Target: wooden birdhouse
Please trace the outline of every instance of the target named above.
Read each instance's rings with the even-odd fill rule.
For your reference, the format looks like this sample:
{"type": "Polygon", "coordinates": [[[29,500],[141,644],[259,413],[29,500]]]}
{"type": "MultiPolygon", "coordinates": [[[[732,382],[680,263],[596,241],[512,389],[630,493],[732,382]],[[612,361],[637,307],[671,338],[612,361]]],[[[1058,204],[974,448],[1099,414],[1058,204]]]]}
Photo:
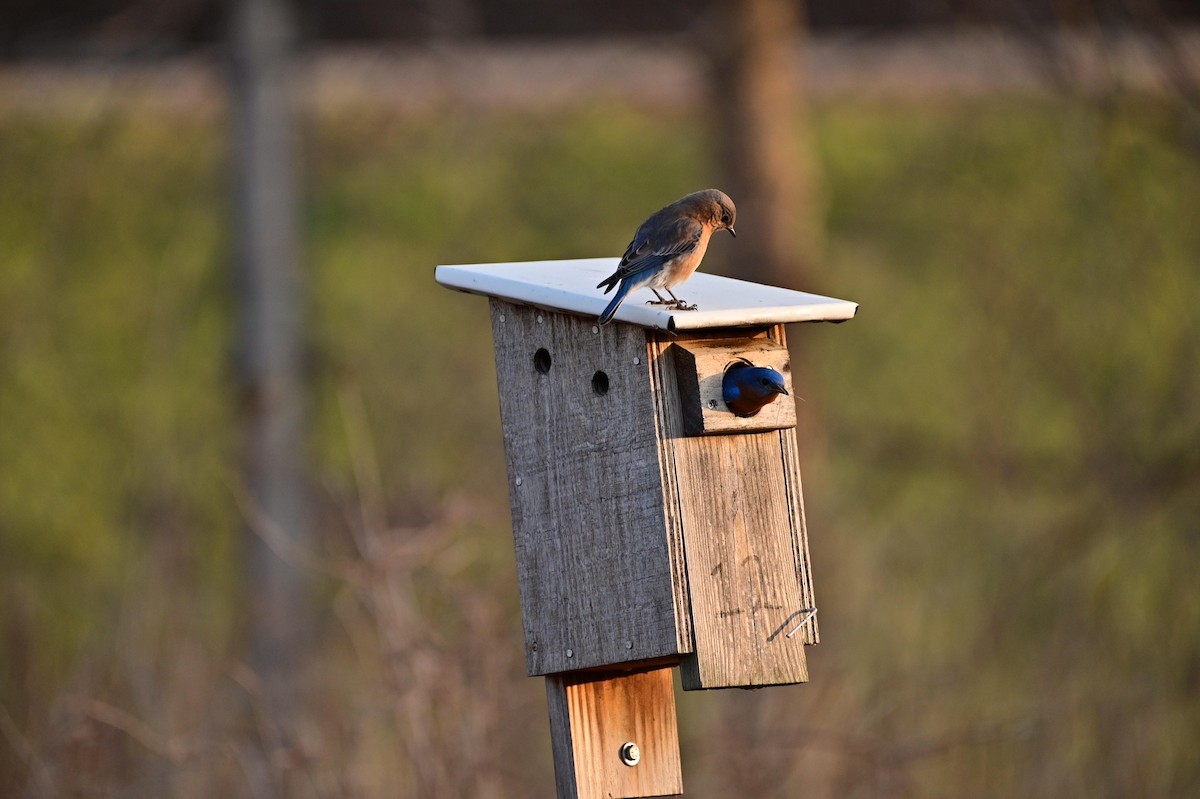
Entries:
{"type": "Polygon", "coordinates": [[[607,301],[594,286],[615,269],[618,258],[437,267],[436,280],[449,288],[489,295],[528,671],[547,680],[559,797],[621,797],[674,795],[682,792],[671,668],[678,666],[685,690],[794,684],[809,680],[804,648],[819,639],[803,504],[785,323],[850,320],[858,307],[852,302],[698,273],[676,290],[698,309],[683,311],[645,304],[651,292],[633,292],[606,327],[596,321],[607,301]],[[749,365],[771,367],[781,376],[788,392],[750,416],[738,416],[726,406],[723,386],[729,370],[749,365]]]}

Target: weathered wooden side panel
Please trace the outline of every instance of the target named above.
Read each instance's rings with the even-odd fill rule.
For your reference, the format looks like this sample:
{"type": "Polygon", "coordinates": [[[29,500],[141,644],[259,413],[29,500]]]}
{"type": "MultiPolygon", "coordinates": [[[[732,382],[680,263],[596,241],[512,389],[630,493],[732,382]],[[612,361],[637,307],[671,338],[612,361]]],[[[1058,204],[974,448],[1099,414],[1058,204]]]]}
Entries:
{"type": "MultiPolygon", "coordinates": [[[[714,436],[686,437],[675,380],[678,373],[673,360],[678,340],[654,335],[650,344],[655,361],[655,389],[668,483],[665,494],[677,504],[675,514],[683,537],[695,653],[681,659],[681,675],[686,689],[798,683],[808,680],[804,643],[816,640],[810,624],[791,638],[787,637],[812,601],[794,429],[714,436]]],[[[783,332],[781,326],[770,331],[781,346],[783,332]]]]}
{"type": "Polygon", "coordinates": [[[676,655],[687,628],[681,608],[682,584],[677,590],[663,507],[663,488],[645,332],[628,324],[596,328],[592,319],[546,311],[493,299],[491,305],[516,554],[529,674],[539,675],[676,655]]]}
{"type": "Polygon", "coordinates": [[[795,570],[786,485],[779,467],[780,444],[777,432],[693,439],[676,449],[695,639],[695,654],[681,663],[684,686],[689,688],[784,684],[808,681],[803,638],[786,638],[789,625],[804,606],[795,570]]]}
{"type": "MultiPolygon", "coordinates": [[[[783,472],[788,489],[789,512],[793,521],[793,531],[792,540],[795,572],[799,581],[804,608],[815,610],[799,631],[795,632],[793,637],[800,638],[807,646],[819,643],[819,620],[815,613],[816,603],[802,490],[799,451],[796,427],[780,430],[783,472]]],[[[771,337],[786,347],[786,328],[783,324],[773,326],[770,330],[771,337]]],[[[789,382],[794,394],[803,395],[803,388],[795,386],[789,382]]]]}

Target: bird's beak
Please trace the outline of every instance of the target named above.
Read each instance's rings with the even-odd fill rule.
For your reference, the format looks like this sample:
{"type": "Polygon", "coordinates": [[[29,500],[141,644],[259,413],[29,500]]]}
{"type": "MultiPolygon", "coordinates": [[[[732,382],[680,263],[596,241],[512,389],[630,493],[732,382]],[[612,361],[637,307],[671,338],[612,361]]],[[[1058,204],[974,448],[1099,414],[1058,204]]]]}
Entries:
{"type": "Polygon", "coordinates": [[[789,393],[783,385],[773,384],[776,391],[784,395],[789,395],[789,393]]]}
{"type": "Polygon", "coordinates": [[[731,226],[726,229],[731,233],[732,236],[736,238],[736,232],[732,226],[731,226]]]}

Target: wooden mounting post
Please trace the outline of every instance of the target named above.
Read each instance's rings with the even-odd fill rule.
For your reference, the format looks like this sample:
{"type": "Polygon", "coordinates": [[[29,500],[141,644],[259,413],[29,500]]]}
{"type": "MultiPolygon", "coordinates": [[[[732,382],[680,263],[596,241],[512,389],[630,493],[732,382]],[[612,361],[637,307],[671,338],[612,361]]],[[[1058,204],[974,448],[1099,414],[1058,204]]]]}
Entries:
{"type": "Polygon", "coordinates": [[[671,664],[628,672],[570,672],[549,676],[546,682],[558,799],[617,799],[633,797],[668,796],[682,794],[682,778],[671,664]]]}

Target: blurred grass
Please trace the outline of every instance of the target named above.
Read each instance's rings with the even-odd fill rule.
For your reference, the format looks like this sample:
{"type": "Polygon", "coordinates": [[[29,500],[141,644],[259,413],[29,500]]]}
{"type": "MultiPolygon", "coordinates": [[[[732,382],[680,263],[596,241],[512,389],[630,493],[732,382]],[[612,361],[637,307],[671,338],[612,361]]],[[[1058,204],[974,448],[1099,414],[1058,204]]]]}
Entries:
{"type": "MultiPolygon", "coordinates": [[[[986,789],[998,795],[1188,795],[1197,789],[1200,773],[1180,748],[1200,735],[1200,594],[1183,588],[1200,561],[1200,330],[1194,307],[1200,295],[1200,234],[1194,222],[1200,166],[1169,106],[1127,97],[1114,106],[1003,101],[965,108],[921,109],[920,119],[887,135],[894,113],[832,108],[821,130],[832,198],[830,259],[850,277],[846,293],[863,303],[859,319],[814,349],[814,375],[827,382],[822,413],[840,452],[830,452],[829,502],[813,506],[814,556],[820,564],[824,541],[849,542],[853,557],[828,558],[858,590],[825,593],[825,602],[845,600],[860,652],[873,662],[859,679],[884,682],[890,722],[933,738],[972,723],[1020,722],[1011,773],[986,789]]],[[[924,785],[936,787],[948,776],[935,770],[924,785]]],[[[960,773],[980,772],[966,756],[960,773]]]]}
{"type": "MultiPolygon", "coordinates": [[[[827,254],[813,289],[862,303],[850,325],[795,328],[807,422],[803,463],[824,643],[811,652],[812,685],[767,691],[682,697],[688,795],[813,796],[1192,796],[1200,791],[1200,594],[1191,586],[1200,567],[1200,225],[1200,165],[1169,102],[1129,96],[1109,101],[997,98],[948,103],[828,103],[812,110],[826,197],[827,254]]],[[[393,578],[405,600],[327,580],[328,618],[312,679],[323,685],[325,747],[306,768],[330,778],[324,795],[426,794],[448,776],[388,762],[389,753],[419,754],[415,719],[426,719],[435,757],[465,757],[458,795],[524,795],[548,790],[548,746],[523,770],[512,768],[522,743],[495,732],[516,721],[541,730],[540,686],[523,677],[494,377],[485,302],[434,285],[434,264],[619,254],[634,224],[665,201],[714,181],[701,117],[608,105],[549,113],[453,112],[406,118],[382,108],[314,117],[305,143],[314,467],[329,558],[360,548],[363,461],[379,471],[381,515],[413,539],[393,578]],[[392,697],[390,721],[372,710],[380,696],[392,697]]],[[[224,120],[219,110],[187,115],[111,113],[76,118],[10,113],[0,121],[0,508],[0,706],[14,722],[0,741],[0,789],[69,767],[73,727],[64,692],[127,707],[168,736],[223,728],[213,711],[238,626],[235,400],[231,393],[224,120]]],[[[150,785],[193,796],[238,783],[219,759],[163,777],[161,756],[112,742],[121,766],[103,779],[117,794],[150,785]]],[[[711,267],[736,274],[736,248],[711,253],[711,267]]]]}

